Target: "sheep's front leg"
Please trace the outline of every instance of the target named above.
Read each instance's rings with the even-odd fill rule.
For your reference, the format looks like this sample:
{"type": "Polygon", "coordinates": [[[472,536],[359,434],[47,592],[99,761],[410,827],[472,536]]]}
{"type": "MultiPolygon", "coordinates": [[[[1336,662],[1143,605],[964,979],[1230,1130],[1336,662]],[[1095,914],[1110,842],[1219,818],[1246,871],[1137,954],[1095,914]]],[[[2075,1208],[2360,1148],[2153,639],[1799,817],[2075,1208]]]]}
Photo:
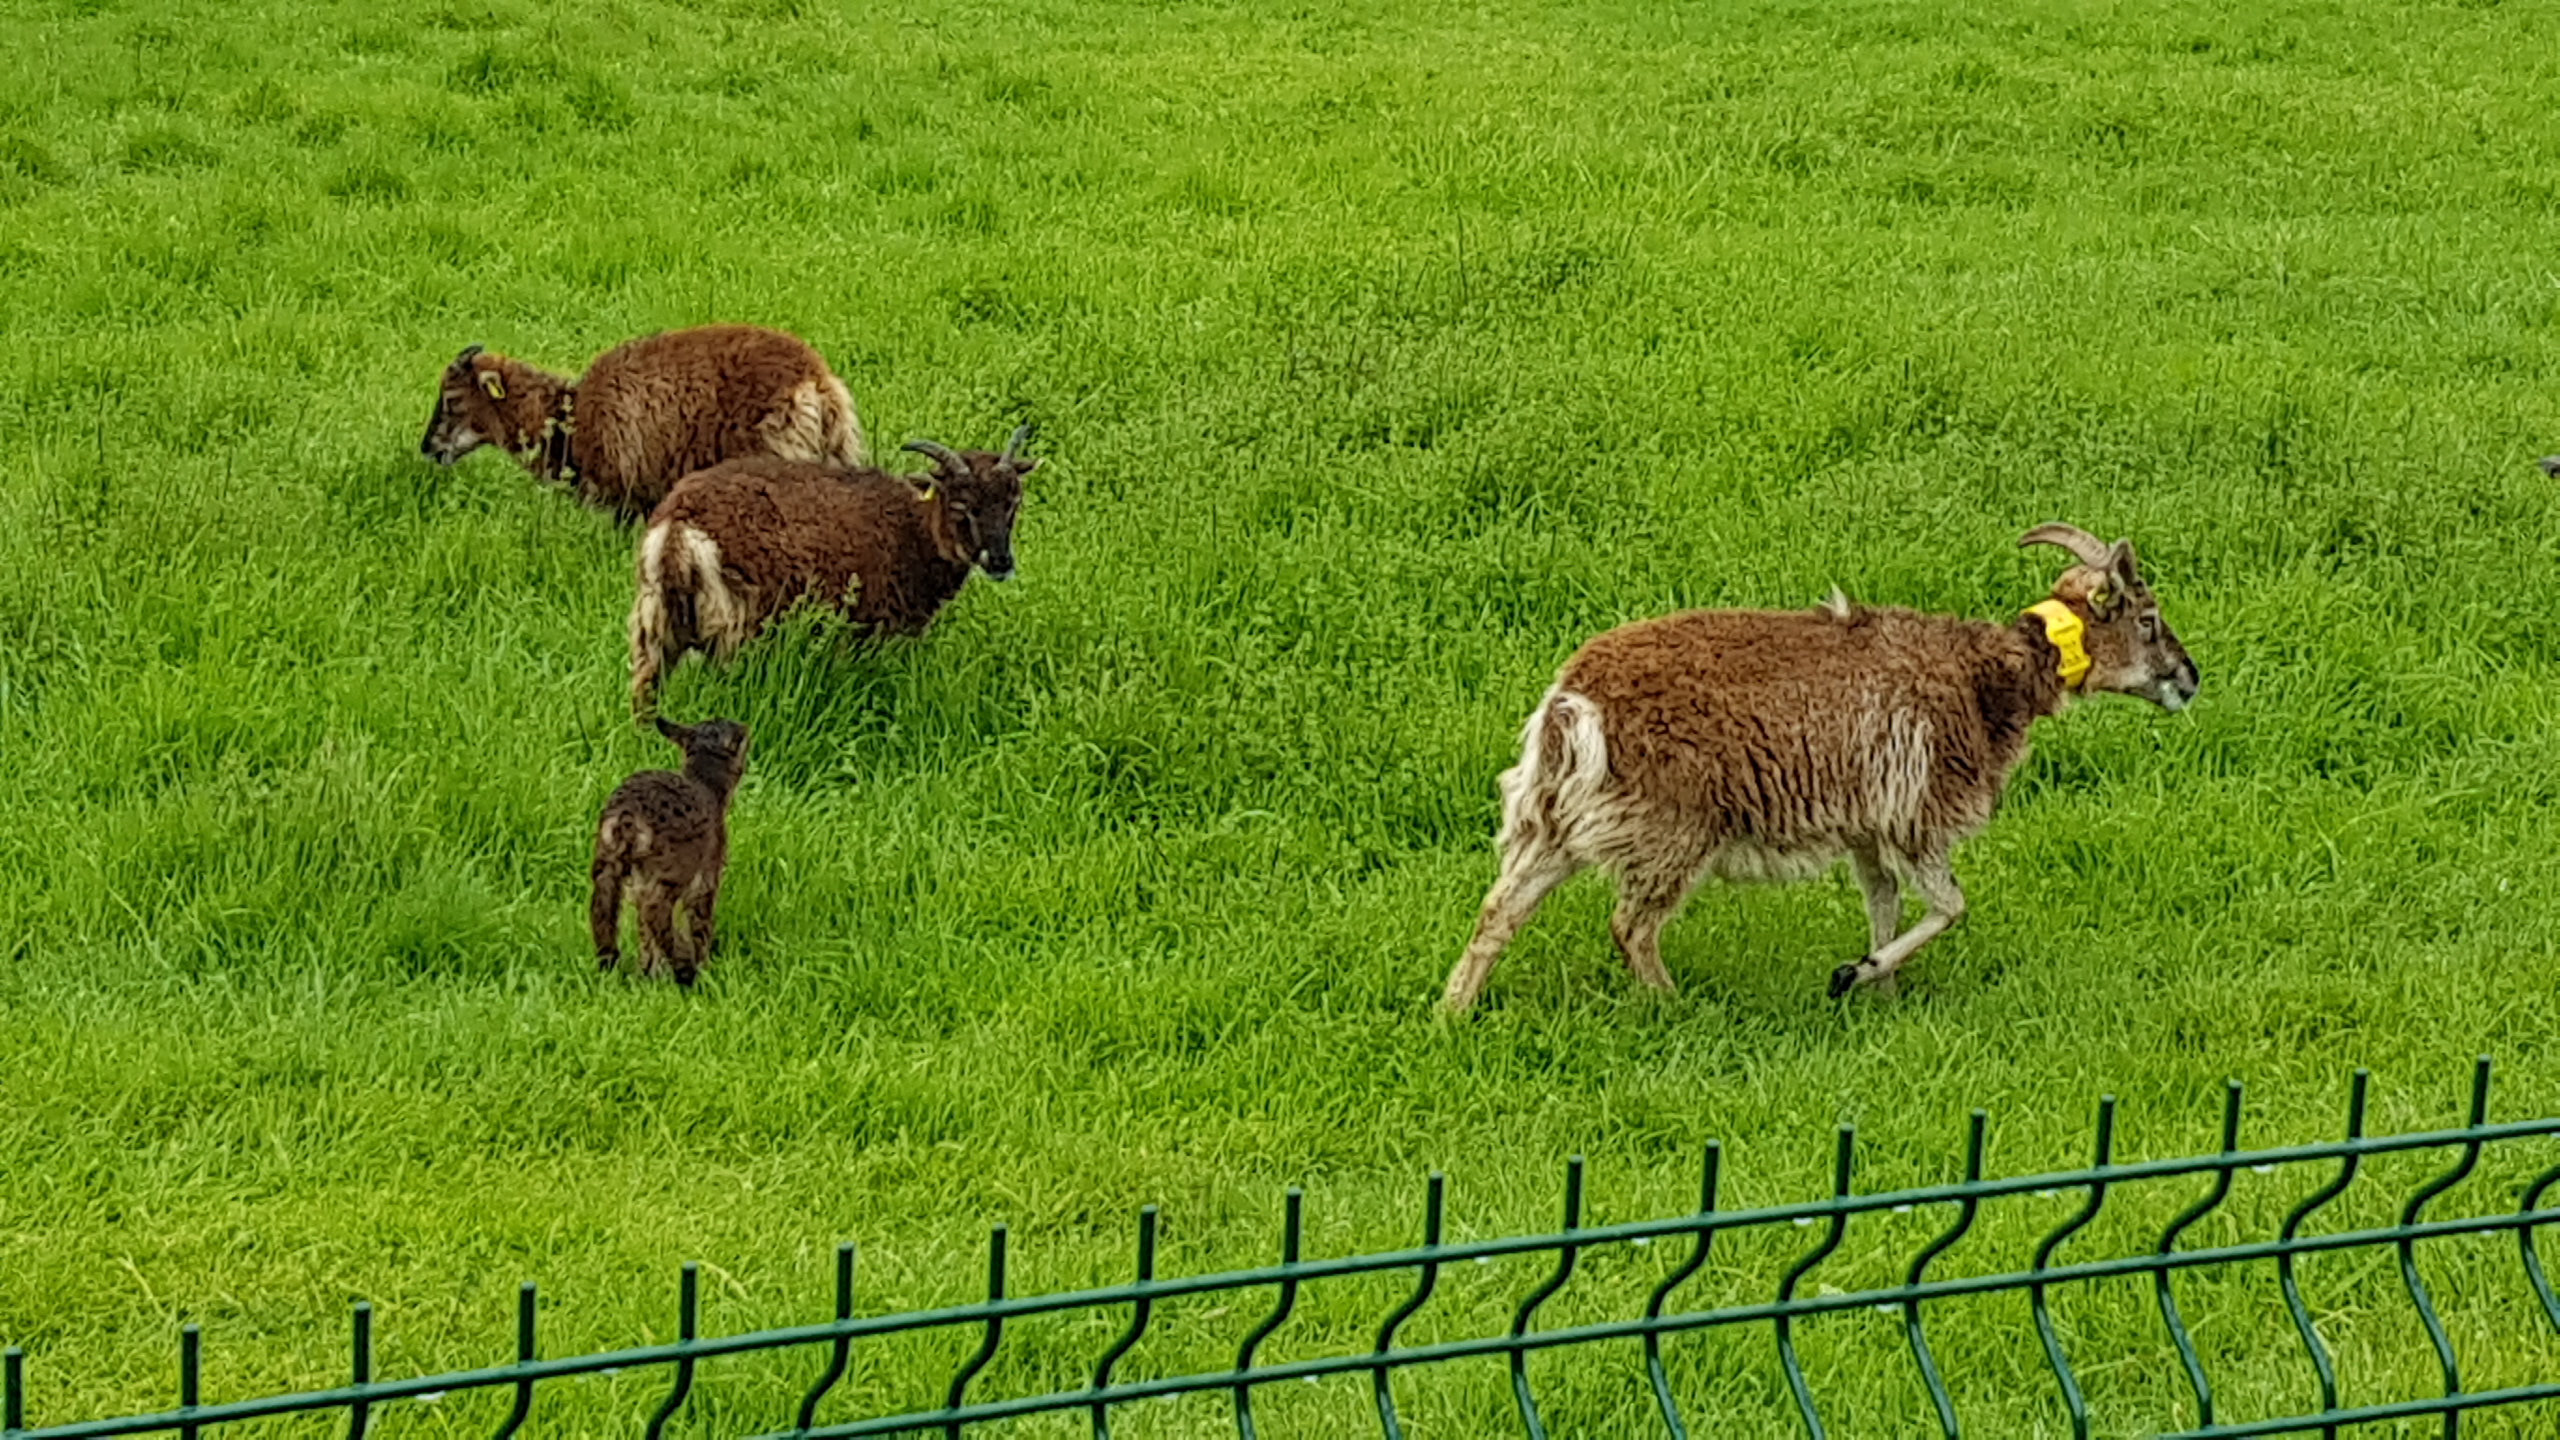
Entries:
{"type": "Polygon", "coordinates": [[[1840,966],[1831,978],[1829,994],[1836,999],[1857,984],[1887,980],[1915,952],[1962,920],[1967,904],[1946,857],[1942,855],[1915,859],[1912,863],[1912,878],[1922,894],[1926,907],[1924,914],[1911,928],[1856,963],[1840,966]]]}

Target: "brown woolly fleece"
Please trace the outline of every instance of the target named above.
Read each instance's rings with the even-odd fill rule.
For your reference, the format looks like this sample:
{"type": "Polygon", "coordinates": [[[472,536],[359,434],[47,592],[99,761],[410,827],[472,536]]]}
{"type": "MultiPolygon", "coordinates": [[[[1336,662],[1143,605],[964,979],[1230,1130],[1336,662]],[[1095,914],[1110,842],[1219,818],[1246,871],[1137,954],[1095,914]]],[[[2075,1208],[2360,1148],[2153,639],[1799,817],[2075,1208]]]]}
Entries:
{"type": "Polygon", "coordinates": [[[865,442],[850,394],[816,351],[796,336],[752,325],[720,325],[661,333],[631,341],[598,357],[576,383],[521,361],[471,349],[447,369],[438,412],[421,450],[445,464],[485,442],[506,449],[537,476],[571,486],[586,503],[629,521],[647,515],[683,475],[732,459],[762,454],[847,467],[865,463],[865,442]]]}
{"type": "Polygon", "coordinates": [[[745,767],[749,735],[746,726],[723,719],[687,727],[661,721],[657,728],[686,752],[683,772],[653,770],[632,775],[612,794],[599,818],[591,876],[590,922],[600,969],[610,971],[620,966],[620,912],[626,897],[637,900],[644,975],[670,968],[679,984],[691,985],[712,951],[718,894],[727,858],[726,815],[745,767]],[[679,905],[688,912],[690,941],[680,942],[674,918],[679,905]]]}
{"type": "Polygon", "coordinates": [[[1510,939],[1554,886],[1586,867],[1612,870],[1620,893],[1611,931],[1637,978],[1661,990],[1673,987],[1658,953],[1659,934],[1700,878],[1806,879],[1846,856],[1867,903],[1870,950],[1832,974],[1831,994],[1890,978],[1913,953],[1961,920],[1967,902],[1949,864],[1952,849],[1987,825],[2012,774],[2027,755],[2031,724],[2066,704],[2065,641],[2078,646],[2078,689],[2136,695],[2172,711],[2193,700],[2198,675],[2139,574],[2129,541],[2108,546],[2072,526],[2048,523],[2028,532],[2021,545],[2055,545],[2075,555],[2044,604],[2009,625],[1850,604],[1844,597],[1811,611],[1695,611],[1634,623],[1593,638],[1569,660],[1524,729],[1522,758],[1503,775],[1502,869],[1443,997],[1452,1012],[1470,1007],[1510,939]],[[1903,884],[1926,902],[1921,920],[1903,927],[1903,884]]]}
{"type": "Polygon", "coordinates": [[[829,605],[870,635],[920,634],[981,564],[1000,579],[1013,571],[1011,535],[1024,477],[1038,461],[980,451],[960,453],[937,450],[937,474],[924,482],[869,468],[843,470],[765,457],[728,462],[684,479],[652,515],[639,549],[630,633],[634,714],[649,714],[661,673],[696,649],[724,659],[788,610],[804,602],[829,605]]]}
{"type": "Polygon", "coordinates": [[[1926,834],[1971,835],[1988,823],[1999,792],[2026,753],[2031,721],[2059,710],[2065,695],[2050,644],[2035,621],[2003,625],[1891,608],[1857,608],[1844,620],[1831,611],[1695,611],[1635,623],[1596,637],[1566,664],[1558,684],[1598,705],[1612,773],[1635,798],[1704,852],[1736,840],[1781,853],[1809,844],[1836,858],[1844,835],[1874,828],[1910,849],[1926,834]],[[1878,765],[1901,740],[1898,730],[1925,747],[1923,780],[1909,799],[1892,793],[1895,767],[1878,765]]]}

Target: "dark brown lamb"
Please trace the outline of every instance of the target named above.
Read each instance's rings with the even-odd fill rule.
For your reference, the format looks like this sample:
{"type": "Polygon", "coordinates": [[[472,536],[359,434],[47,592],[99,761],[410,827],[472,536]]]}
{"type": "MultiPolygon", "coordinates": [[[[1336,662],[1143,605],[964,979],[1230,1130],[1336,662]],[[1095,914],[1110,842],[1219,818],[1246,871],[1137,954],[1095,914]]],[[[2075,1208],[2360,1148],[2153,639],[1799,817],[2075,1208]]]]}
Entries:
{"type": "Polygon", "coordinates": [[[629,521],[646,515],[683,476],[726,460],[757,455],[844,466],[866,463],[865,442],[850,394],[817,351],[796,336],[752,325],[718,325],[662,333],[631,341],[598,357],[577,381],[471,345],[448,368],[420,452],[446,466],[485,444],[505,449],[537,477],[569,486],[588,504],[629,521]]]}
{"type": "Polygon", "coordinates": [[[1952,848],[1986,826],[2011,775],[2027,754],[2030,725],[2084,691],[2137,695],[2175,712],[2197,694],[2197,669],[2161,616],[2128,540],[2108,546],[2072,526],[2049,524],[2028,532],[2021,545],[2056,544],[2079,561],[2058,578],[2048,599],[2006,624],[1833,602],[1811,611],[1695,611],[1630,624],[1592,639],[1572,658],[1526,724],[1522,760],[1503,775],[1502,864],[1471,944],[1449,976],[1443,1004],[1454,1013],[1472,1005],[1510,938],[1558,883],[1589,866],[1614,871],[1620,895],[1612,933],[1635,976],[1660,990],[1674,988],[1658,954],[1659,934],[1704,874],[1735,880],[1810,878],[1846,855],[1867,900],[1870,951],[1832,975],[1831,994],[1890,977],[1912,953],[1960,920],[1966,903],[1949,864],[1952,848]],[[1903,930],[1901,883],[1909,881],[1927,903],[1923,919],[1903,930]]]}
{"type": "Polygon", "coordinates": [[[629,626],[634,714],[649,714],[663,673],[695,649],[724,660],[785,612],[804,602],[831,606],[866,634],[921,634],[977,567],[1002,582],[1015,571],[1012,536],[1025,478],[1040,463],[1019,453],[1032,427],[1019,428],[1003,453],[955,452],[927,440],[903,447],[934,459],[933,477],[911,479],[868,467],[848,471],[769,458],[738,460],[686,477],[653,514],[639,547],[635,599],[629,626]]]}
{"type": "Polygon", "coordinates": [[[626,898],[638,907],[643,975],[670,969],[678,984],[691,986],[713,948],[716,905],[728,853],[726,816],[745,767],[750,732],[740,723],[719,718],[688,727],[660,719],[656,728],[686,753],[682,773],[655,769],[630,776],[610,797],[599,819],[592,870],[590,925],[601,970],[612,971],[620,965],[620,915],[626,898]],[[679,906],[688,914],[690,937],[680,941],[675,921],[679,906]]]}

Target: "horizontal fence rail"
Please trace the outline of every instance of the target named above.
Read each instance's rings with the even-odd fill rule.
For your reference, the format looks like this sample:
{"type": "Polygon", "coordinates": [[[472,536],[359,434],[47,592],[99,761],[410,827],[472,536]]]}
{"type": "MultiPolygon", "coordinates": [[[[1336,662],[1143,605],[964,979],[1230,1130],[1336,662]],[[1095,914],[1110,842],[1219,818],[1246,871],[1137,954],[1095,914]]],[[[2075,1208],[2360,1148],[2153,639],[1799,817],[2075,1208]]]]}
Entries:
{"type": "MultiPolygon", "coordinates": [[[[1537,1353],[1632,1342],[1659,1431],[1680,1440],[1692,1433],[1663,1354],[1666,1337],[1763,1327],[1803,1433],[1828,1436],[1818,1385],[1797,1351],[1796,1321],[1864,1309],[1892,1315],[1930,1408],[1897,1424],[1896,1433],[1967,1433],[1927,1328],[1933,1300],[2022,1293],[2055,1400],[2080,1440],[2097,1423],[2052,1306],[2057,1293],[2100,1280],[2145,1276],[2195,1423],[2169,1440],[2321,1432],[2391,1421],[2435,1419],[2454,1437],[2468,1412],[2533,1405],[2559,1428],[2560,1380],[2466,1390],[2455,1346],[2420,1265],[2420,1243],[2462,1236],[2513,1236],[2520,1279],[2538,1308],[2536,1344],[2560,1338],[2560,1306],[2537,1246],[2538,1228],[2560,1221],[2560,1163],[2549,1164],[2504,1203],[2453,1218],[2429,1218],[2429,1207],[2472,1176],[2486,1150],[2560,1135],[2560,1118],[2489,1122],[2490,1064],[2484,1057],[2474,1072],[2467,1123],[2454,1129],[2367,1136],[2368,1073],[2354,1072],[2343,1139],[2274,1149],[2241,1149],[2242,1087],[2227,1086],[2219,1149],[2212,1154],[2118,1164],[2113,1097],[2099,1102],[2092,1164],[2066,1171],[1987,1179],[1985,1112],[1972,1114],[1960,1182],[1865,1194],[1854,1193],[1855,1132],[1840,1128],[1829,1196],[1756,1209],[1720,1209],[1721,1146],[1705,1147],[1699,1207],[1684,1216],[1587,1226],[1582,1159],[1568,1162],[1559,1231],[1457,1243],[1445,1240],[1446,1183],[1436,1172],[1426,1184],[1419,1248],[1305,1260],[1303,1194],[1287,1192],[1279,1264],[1169,1279],[1156,1275],[1158,1211],[1139,1212],[1135,1280],[1118,1286],[1018,1297],[1007,1292],[1007,1230],[997,1226],[988,1246],[985,1300],[931,1310],[857,1316],[854,1246],[838,1249],[832,1318],[821,1323],[704,1338],[697,1266],[682,1269],[675,1342],[547,1360],[538,1358],[536,1287],[519,1291],[514,1360],[485,1368],[381,1381],[373,1376],[373,1310],[359,1303],[352,1314],[352,1382],[338,1388],[205,1404],[203,1336],[194,1324],[180,1331],[178,1409],[29,1429],[26,1355],[9,1347],[0,1379],[0,1440],[77,1440],[174,1432],[192,1440],[219,1426],[296,1414],[339,1414],[358,1440],[385,1404],[479,1391],[512,1392],[512,1405],[493,1440],[510,1440],[528,1424],[547,1381],[635,1369],[663,1371],[666,1389],[641,1432],[657,1440],[686,1407],[703,1362],[755,1352],[807,1352],[815,1376],[789,1420],[758,1440],[963,1433],[1018,1416],[1082,1413],[1099,1440],[1127,1405],[1183,1395],[1222,1396],[1242,1440],[1258,1440],[1254,1396],[1281,1381],[1365,1377],[1377,1433],[1389,1440],[1404,1436],[1393,1380],[1401,1372],[1464,1360],[1503,1361],[1517,1433],[1538,1440],[1548,1433],[1527,1361],[1537,1353]],[[2271,1264],[2317,1410],[2243,1419],[2226,1416],[2173,1282],[2189,1272],[2271,1264]],[[2346,1405],[2336,1359],[2302,1293],[2299,1256],[2350,1252],[2388,1257],[2442,1379],[2439,1394],[2346,1405]],[[942,1332],[975,1342],[938,1388],[940,1407],[818,1423],[861,1341],[942,1332]],[[1047,1316],[1113,1317],[1127,1315],[1080,1389],[997,1397],[973,1396],[1015,1321],[1047,1316]],[[1134,1380],[1116,1375],[1165,1302],[1235,1292],[1260,1296],[1260,1316],[1226,1367],[1134,1380]],[[1279,1362],[1260,1358],[1311,1283],[1365,1275],[1407,1276],[1412,1283],[1363,1347],[1279,1362]],[[1552,1261],[1499,1332],[1419,1344],[1398,1343],[1451,1266],[1515,1256],[1552,1261]],[[1627,1318],[1540,1329],[1539,1312],[1573,1281],[1582,1256],[1683,1239],[1689,1250],[1627,1318]],[[1985,1202],[2023,1195],[2080,1197],[2071,1215],[2043,1235],[2026,1267],[1932,1279],[1930,1271],[1969,1236],[1985,1202]],[[1722,1238],[1821,1226],[1762,1302],[1672,1309],[1722,1238]],[[1805,1287],[1861,1218],[1926,1210],[1949,1217],[1891,1285],[1805,1287]],[[2126,1186],[2204,1176],[2202,1191],[2139,1253],[2063,1261],[2058,1255],[2126,1186]],[[2240,1173],[2335,1165],[2266,1238],[2181,1249],[2183,1235],[2226,1204],[2240,1173]],[[2394,1224],[2316,1234],[2304,1227],[2353,1188],[2370,1156],[2445,1153],[2450,1162],[2398,1202],[2394,1224]]],[[[2560,1375],[2560,1345],[2539,1374],[2560,1375]]]]}

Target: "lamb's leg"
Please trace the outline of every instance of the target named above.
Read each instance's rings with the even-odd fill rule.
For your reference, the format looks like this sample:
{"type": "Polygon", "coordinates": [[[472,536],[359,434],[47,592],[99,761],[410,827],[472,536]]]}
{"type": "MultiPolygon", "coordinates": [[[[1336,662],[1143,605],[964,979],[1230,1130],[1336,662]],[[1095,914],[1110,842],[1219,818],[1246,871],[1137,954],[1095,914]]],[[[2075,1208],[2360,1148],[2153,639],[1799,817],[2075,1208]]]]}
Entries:
{"type": "Polygon", "coordinates": [[[1448,978],[1442,1007],[1450,1014],[1462,1013],[1473,1004],[1511,937],[1533,915],[1546,894],[1583,866],[1544,838],[1528,838],[1506,852],[1499,877],[1486,898],[1473,939],[1448,978]]]}
{"type": "Polygon", "coordinates": [[[1630,969],[1641,982],[1659,991],[1672,992],[1677,987],[1659,958],[1659,935],[1679,909],[1698,876],[1699,867],[1695,863],[1649,861],[1629,865],[1619,876],[1619,903],[1612,920],[1612,933],[1630,969]]]}
{"type": "Polygon", "coordinates": [[[1889,979],[1913,953],[1961,921],[1967,904],[1945,855],[1915,858],[1912,863],[1912,877],[1925,902],[1925,913],[1911,928],[1856,963],[1841,966],[1833,973],[1829,994],[1837,999],[1856,984],[1889,979]]]}
{"type": "Polygon", "coordinates": [[[668,968],[678,953],[674,925],[674,912],[677,888],[656,880],[644,885],[640,898],[640,913],[644,974],[654,975],[668,968]]]}
{"type": "Polygon", "coordinates": [[[713,945],[718,888],[717,879],[709,879],[698,883],[687,895],[684,906],[688,921],[690,943],[686,953],[676,960],[673,976],[680,985],[691,986],[696,981],[700,968],[708,963],[713,945]]]}
{"type": "Polygon", "coordinates": [[[1901,926],[1902,904],[1898,880],[1883,859],[1880,849],[1872,843],[1853,846],[1850,856],[1857,881],[1863,893],[1870,926],[1870,955],[1886,946],[1901,926]]]}
{"type": "Polygon", "coordinates": [[[623,894],[624,873],[618,857],[600,853],[593,864],[590,909],[591,933],[601,971],[612,971],[620,965],[619,926],[623,894]]]}

